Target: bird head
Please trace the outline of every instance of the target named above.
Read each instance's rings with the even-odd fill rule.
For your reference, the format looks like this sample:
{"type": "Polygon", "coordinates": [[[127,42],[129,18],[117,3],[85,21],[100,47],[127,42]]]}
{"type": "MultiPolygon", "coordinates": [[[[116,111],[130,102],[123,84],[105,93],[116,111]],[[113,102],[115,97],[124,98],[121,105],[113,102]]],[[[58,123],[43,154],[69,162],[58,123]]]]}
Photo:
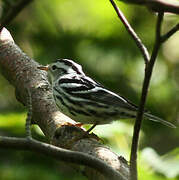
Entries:
{"type": "Polygon", "coordinates": [[[46,66],[41,66],[37,68],[41,70],[47,71],[49,80],[51,82],[55,81],[62,76],[66,75],[67,74],[73,74],[84,75],[83,70],[82,72],[82,67],[78,64],[71,60],[67,59],[61,59],[57,60],[57,61],[46,66]]]}

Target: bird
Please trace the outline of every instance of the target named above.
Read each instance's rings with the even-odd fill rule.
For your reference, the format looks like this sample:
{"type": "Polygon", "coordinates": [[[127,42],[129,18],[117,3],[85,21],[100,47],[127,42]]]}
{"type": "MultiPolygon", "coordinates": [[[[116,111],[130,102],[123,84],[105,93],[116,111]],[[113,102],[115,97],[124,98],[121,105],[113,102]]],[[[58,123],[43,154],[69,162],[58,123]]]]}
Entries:
{"type": "MultiPolygon", "coordinates": [[[[107,124],[111,123],[115,120],[124,119],[134,119],[137,115],[138,107],[126,98],[111,91],[106,88],[98,82],[94,80],[88,76],[83,72],[82,66],[72,60],[68,59],[59,59],[54,62],[46,66],[39,66],[38,69],[47,71],[48,79],[52,87],[53,94],[54,100],[57,106],[61,112],[77,122],[84,124],[92,124],[92,125],[88,132],[92,130],[96,125],[107,124]]],[[[158,117],[154,115],[147,111],[144,111],[144,118],[154,121],[159,122],[165,125],[174,128],[176,127],[173,124],[158,117]]]]}

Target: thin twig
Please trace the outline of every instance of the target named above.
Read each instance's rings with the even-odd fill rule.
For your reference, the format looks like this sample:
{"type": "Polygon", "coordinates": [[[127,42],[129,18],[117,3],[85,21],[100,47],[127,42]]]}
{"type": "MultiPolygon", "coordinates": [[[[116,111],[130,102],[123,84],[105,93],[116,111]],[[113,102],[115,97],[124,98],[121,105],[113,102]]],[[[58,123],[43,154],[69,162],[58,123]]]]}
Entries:
{"type": "Polygon", "coordinates": [[[24,8],[30,3],[34,0],[22,0],[20,1],[11,7],[8,11],[5,17],[1,20],[0,25],[0,31],[1,31],[3,27],[7,26],[19,13],[24,8]]]}
{"type": "Polygon", "coordinates": [[[131,151],[130,162],[130,166],[131,180],[137,180],[137,153],[139,137],[139,134],[142,122],[144,109],[148,91],[149,86],[152,73],[155,61],[158,54],[159,48],[160,50],[161,42],[160,38],[161,36],[161,26],[163,19],[164,13],[162,12],[163,13],[158,13],[158,16],[156,28],[156,35],[154,47],[152,53],[150,60],[146,69],[143,85],[142,89],[142,93],[139,107],[138,111],[134,128],[133,135],[131,151]]]}
{"type": "Polygon", "coordinates": [[[149,55],[148,51],[144,44],[143,44],[141,40],[130,25],[120,9],[119,9],[113,0],[110,0],[110,1],[118,16],[124,25],[129,34],[131,35],[140,51],[141,51],[141,53],[144,59],[146,65],[147,65],[150,58],[149,55]]]}
{"type": "Polygon", "coordinates": [[[13,148],[15,149],[32,151],[53,157],[53,158],[66,162],[75,163],[80,165],[84,165],[92,168],[98,171],[108,178],[108,179],[115,180],[127,180],[126,178],[117,171],[103,161],[92,156],[84,153],[73,151],[68,150],[64,149],[45,143],[37,141],[33,139],[9,137],[0,136],[0,147],[3,148],[13,148]]]}
{"type": "Polygon", "coordinates": [[[175,33],[179,30],[179,23],[175,26],[169,31],[161,37],[161,40],[163,44],[166,40],[167,40],[175,33]]]}

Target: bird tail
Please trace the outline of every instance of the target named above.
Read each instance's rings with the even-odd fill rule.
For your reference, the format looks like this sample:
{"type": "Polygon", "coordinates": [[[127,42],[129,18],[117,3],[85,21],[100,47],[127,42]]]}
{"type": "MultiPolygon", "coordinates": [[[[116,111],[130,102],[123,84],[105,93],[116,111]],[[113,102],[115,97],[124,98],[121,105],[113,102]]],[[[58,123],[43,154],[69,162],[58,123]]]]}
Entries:
{"type": "Polygon", "coordinates": [[[152,121],[159,122],[160,122],[160,123],[172,128],[176,128],[176,126],[171,123],[160,118],[149,113],[144,113],[144,117],[145,117],[150,120],[152,121]]]}

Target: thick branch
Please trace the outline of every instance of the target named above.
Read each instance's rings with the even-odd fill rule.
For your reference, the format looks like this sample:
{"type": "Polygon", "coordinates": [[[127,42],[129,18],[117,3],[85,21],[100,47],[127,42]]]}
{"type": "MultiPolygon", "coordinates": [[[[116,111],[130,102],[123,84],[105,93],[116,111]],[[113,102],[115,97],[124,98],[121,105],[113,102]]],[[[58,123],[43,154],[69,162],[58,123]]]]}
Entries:
{"type": "MultiPolygon", "coordinates": [[[[32,101],[33,116],[32,117],[33,122],[39,125],[45,135],[51,142],[53,144],[57,146],[70,149],[70,150],[82,152],[86,154],[89,154],[105,162],[115,170],[119,171],[124,176],[128,178],[129,174],[129,170],[127,164],[122,161],[119,156],[114,153],[108,148],[104,147],[95,135],[85,136],[85,131],[79,128],[72,126],[61,126],[67,123],[75,124],[75,122],[58,111],[54,102],[50,85],[48,83],[46,73],[36,68],[40,65],[30,58],[20,50],[20,49],[14,42],[8,31],[4,28],[0,34],[0,66],[2,73],[16,89],[16,95],[19,101],[25,105],[26,105],[27,101],[27,89],[29,90],[31,95],[32,101]]],[[[94,176],[96,179],[103,180],[105,177],[95,171],[91,171],[91,168],[86,168],[85,172],[89,179],[93,180],[94,176]]],[[[76,158],[78,158],[78,154],[76,154],[76,158]]]]}

